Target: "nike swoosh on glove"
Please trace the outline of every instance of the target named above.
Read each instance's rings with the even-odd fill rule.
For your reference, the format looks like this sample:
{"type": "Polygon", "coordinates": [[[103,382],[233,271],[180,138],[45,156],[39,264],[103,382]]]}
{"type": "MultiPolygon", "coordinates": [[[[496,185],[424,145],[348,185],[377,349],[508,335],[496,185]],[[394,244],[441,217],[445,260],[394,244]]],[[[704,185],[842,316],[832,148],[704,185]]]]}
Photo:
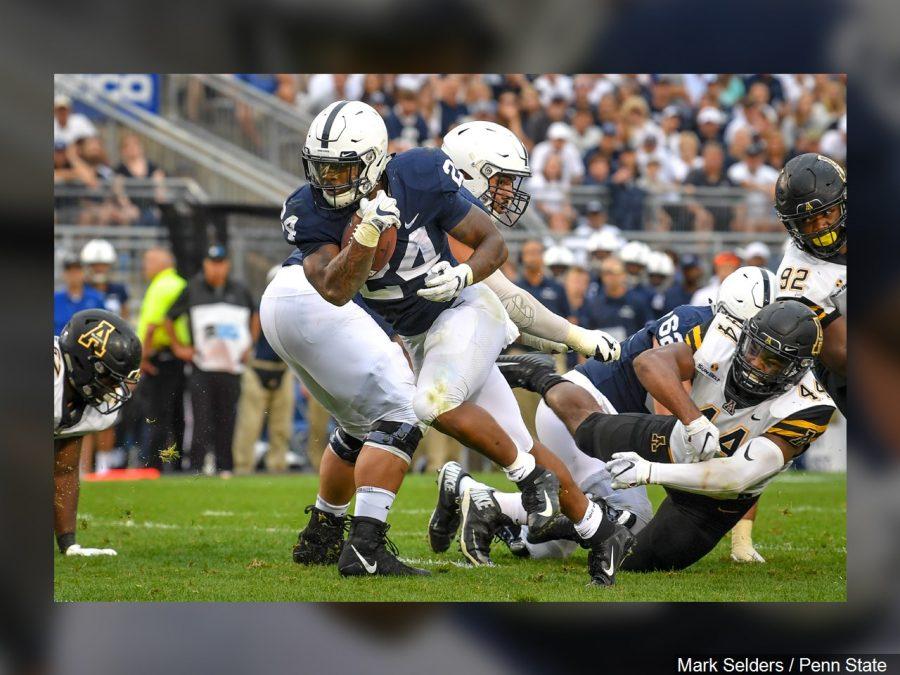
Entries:
{"type": "Polygon", "coordinates": [[[83,548],[77,544],[73,544],[66,549],[65,554],[67,556],[94,557],[99,556],[117,556],[117,552],[113,549],[109,548],[102,549],[94,548],[83,548]]]}
{"type": "Polygon", "coordinates": [[[470,266],[465,263],[455,266],[446,261],[441,261],[434,265],[427,275],[425,281],[426,287],[416,292],[418,296],[434,302],[447,302],[456,298],[466,286],[471,285],[473,280],[473,274],[470,266]]]}
{"type": "Polygon", "coordinates": [[[615,489],[626,489],[650,483],[651,463],[634,452],[613,453],[611,460],[606,463],[606,468],[612,478],[611,486],[615,489]]]}

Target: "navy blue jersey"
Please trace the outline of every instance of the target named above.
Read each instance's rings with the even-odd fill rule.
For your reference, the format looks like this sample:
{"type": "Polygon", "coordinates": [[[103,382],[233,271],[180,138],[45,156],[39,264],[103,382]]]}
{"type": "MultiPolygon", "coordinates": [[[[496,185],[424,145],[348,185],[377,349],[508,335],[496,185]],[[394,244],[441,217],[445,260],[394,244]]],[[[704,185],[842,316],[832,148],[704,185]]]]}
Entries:
{"type": "MultiPolygon", "coordinates": [[[[456,262],[450,251],[447,235],[468,213],[473,203],[471,195],[460,189],[464,178],[446,154],[436,148],[414,148],[391,159],[385,170],[389,193],[397,202],[401,223],[394,253],[386,266],[366,282],[360,290],[368,305],[384,318],[398,333],[410,336],[425,332],[437,317],[451,303],[435,303],[419,297],[415,293],[424,287],[426,273],[439,261],[456,262]]],[[[311,188],[307,185],[294,192],[285,203],[282,214],[282,222],[285,238],[299,249],[301,256],[309,255],[325,244],[340,245],[343,232],[353,213],[353,208],[336,211],[323,210],[315,203],[311,188]]]]}
{"type": "Polygon", "coordinates": [[[586,299],[578,315],[582,325],[589,329],[598,329],[606,331],[617,340],[622,341],[628,336],[640,330],[646,323],[654,318],[648,302],[644,294],[631,288],[622,296],[614,299],[603,292],[595,296],[586,299]]]}
{"type": "Polygon", "coordinates": [[[515,282],[517,286],[525,290],[529,293],[548,309],[559,316],[566,318],[572,313],[564,288],[560,283],[551,277],[547,276],[543,276],[540,282],[536,285],[532,285],[523,277],[515,282]]]}
{"type": "Polygon", "coordinates": [[[603,363],[592,359],[576,367],[576,370],[586,376],[597,389],[607,397],[619,413],[640,413],[653,412],[646,408],[647,392],[634,372],[633,360],[641,353],[652,348],[654,337],[661,346],[676,342],[682,342],[686,334],[696,326],[704,324],[712,318],[713,312],[709,306],[682,305],[657,320],[650,321],[640,330],[621,343],[621,355],[618,361],[603,363]]]}

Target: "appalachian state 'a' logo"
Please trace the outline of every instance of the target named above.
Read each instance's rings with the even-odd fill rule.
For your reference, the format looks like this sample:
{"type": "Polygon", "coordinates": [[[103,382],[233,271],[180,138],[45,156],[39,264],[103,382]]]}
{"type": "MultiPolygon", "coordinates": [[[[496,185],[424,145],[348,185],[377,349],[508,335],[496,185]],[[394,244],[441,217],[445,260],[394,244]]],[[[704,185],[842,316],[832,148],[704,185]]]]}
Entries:
{"type": "Polygon", "coordinates": [[[668,443],[665,435],[658,434],[654,433],[651,438],[651,453],[655,453],[662,447],[666,447],[668,443]]]}
{"type": "Polygon", "coordinates": [[[736,408],[736,402],[733,400],[728,400],[722,408],[729,414],[733,416],[736,408]]]}
{"type": "Polygon", "coordinates": [[[105,320],[101,320],[96,326],[79,336],[77,343],[87,349],[91,349],[96,357],[101,358],[105,355],[108,341],[115,328],[111,323],[105,320]]]}

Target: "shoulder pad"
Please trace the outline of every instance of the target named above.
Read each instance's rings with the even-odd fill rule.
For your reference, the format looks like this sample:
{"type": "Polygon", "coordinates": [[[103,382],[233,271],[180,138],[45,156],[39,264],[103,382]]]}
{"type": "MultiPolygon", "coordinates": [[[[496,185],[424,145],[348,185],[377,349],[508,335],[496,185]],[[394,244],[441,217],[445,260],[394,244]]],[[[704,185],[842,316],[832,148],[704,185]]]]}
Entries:
{"type": "Polygon", "coordinates": [[[462,175],[447,155],[441,149],[420,147],[408,150],[396,156],[387,164],[388,177],[394,177],[402,181],[406,188],[421,192],[458,192],[462,184],[462,175]]]}

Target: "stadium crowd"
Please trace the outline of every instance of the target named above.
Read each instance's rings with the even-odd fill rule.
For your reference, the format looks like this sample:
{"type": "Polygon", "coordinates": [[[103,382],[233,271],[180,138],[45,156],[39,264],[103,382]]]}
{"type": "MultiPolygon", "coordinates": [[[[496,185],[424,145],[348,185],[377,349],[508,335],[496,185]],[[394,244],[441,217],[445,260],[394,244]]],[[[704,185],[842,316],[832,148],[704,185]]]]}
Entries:
{"type": "MultiPolygon", "coordinates": [[[[719,75],[541,75],[241,75],[246,82],[310,115],[342,98],[362,100],[376,108],[385,119],[392,153],[420,145],[440,146],[442,136],[455,125],[471,119],[490,120],[510,128],[529,149],[532,176],[524,188],[533,196],[529,210],[543,221],[548,234],[525,240],[503,268],[507,275],[555,312],[587,328],[604,330],[621,340],[678,305],[710,303],[721,280],[743,263],[776,268],[781,256],[759,240],[737,250],[711,251],[708,257],[651,248],[627,237],[634,230],[783,232],[771,209],[775,179],[787,159],[799,153],[820,151],[843,163],[846,157],[846,81],[843,76],[719,75]],[[595,189],[578,193],[578,185],[595,189]]],[[[145,345],[144,378],[137,395],[127,406],[115,438],[97,439],[97,450],[136,448],[131,461],[166,469],[202,470],[207,450],[222,475],[253,470],[264,410],[269,412],[270,470],[285,469],[288,440],[296,428],[297,414],[291,415],[295,385],[259,334],[253,297],[217,265],[227,260],[227,251],[210,248],[196,279],[178,278],[170,253],[154,248],[142,260],[146,285],[138,332],[145,345]],[[233,322],[240,350],[228,354],[217,374],[203,372],[215,358],[203,356],[183,322],[194,305],[182,292],[188,285],[215,300],[230,291],[235,303],[251,314],[233,322]],[[208,430],[209,442],[182,454],[184,418],[208,430]],[[194,410],[185,415],[185,390],[194,410]],[[165,454],[174,446],[178,462],[165,454]],[[221,423],[226,415],[238,428],[221,423]]],[[[142,225],[159,222],[153,201],[128,198],[121,181],[130,177],[161,181],[166,173],[147,158],[139,135],[120,134],[115,167],[93,123],[74,112],[66,95],[54,99],[54,183],[109,190],[78,197],[56,196],[57,220],[66,206],[77,216],[66,224],[142,225]]],[[[117,257],[98,274],[93,257],[74,251],[62,256],[65,286],[55,296],[56,332],[78,308],[110,306],[113,284],[99,292],[91,288],[115,278],[117,257]]],[[[320,408],[308,399],[309,454],[315,466],[328,436],[320,408]]],[[[461,451],[432,439],[423,453],[431,470],[461,451]]],[[[236,119],[249,136],[253,134],[253,119],[236,108],[236,119]]],[[[94,468],[90,452],[84,452],[84,471],[94,468]]],[[[127,309],[127,290],[118,307],[127,309]]]]}

